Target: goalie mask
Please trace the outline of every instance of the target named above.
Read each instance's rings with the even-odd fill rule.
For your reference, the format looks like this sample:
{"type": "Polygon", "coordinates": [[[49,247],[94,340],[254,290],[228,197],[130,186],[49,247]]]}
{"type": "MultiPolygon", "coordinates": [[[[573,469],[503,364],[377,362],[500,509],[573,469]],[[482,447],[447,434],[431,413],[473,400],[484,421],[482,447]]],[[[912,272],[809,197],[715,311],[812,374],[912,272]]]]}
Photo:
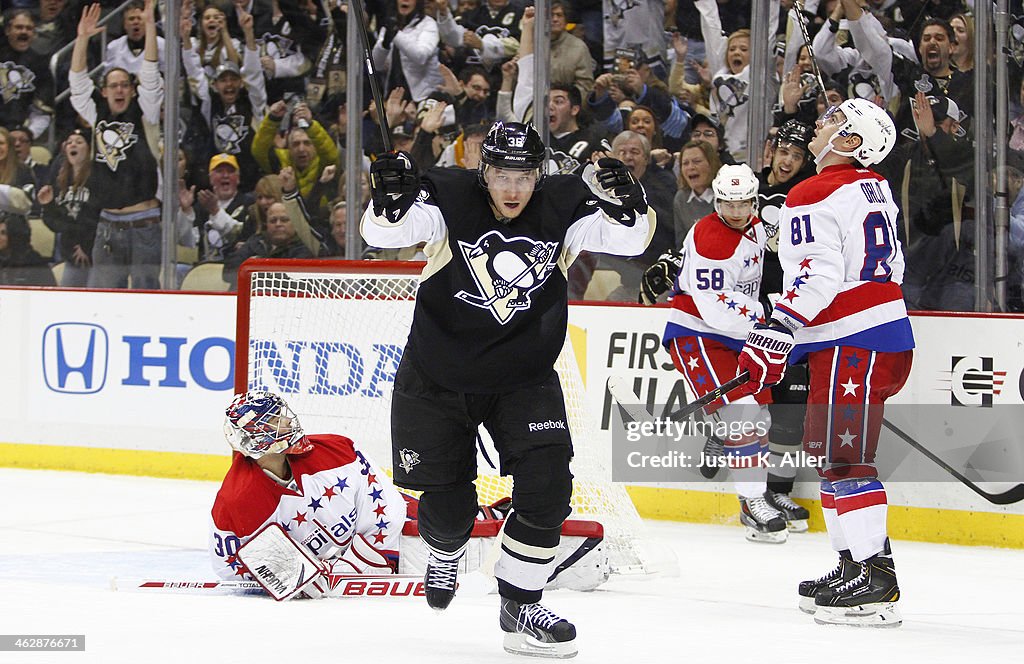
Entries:
{"type": "Polygon", "coordinates": [[[268,453],[302,453],[311,449],[311,444],[305,440],[304,433],[296,415],[282,398],[269,392],[259,391],[249,391],[236,396],[225,411],[224,434],[233,449],[252,459],[258,459],[268,453]]]}
{"type": "Polygon", "coordinates": [[[879,163],[890,153],[896,142],[896,131],[895,124],[886,111],[870,101],[862,99],[847,99],[837,106],[830,107],[817,122],[824,127],[831,122],[840,126],[815,158],[815,163],[820,164],[822,159],[831,152],[841,156],[855,158],[862,166],[867,167],[879,163]],[[839,151],[833,144],[837,137],[845,137],[856,134],[861,140],[861,145],[849,152],[839,151]],[[840,112],[844,115],[844,121],[836,121],[832,119],[840,112]]]}
{"type": "Polygon", "coordinates": [[[487,172],[489,168],[524,171],[537,171],[533,190],[540,189],[545,176],[547,156],[546,148],[537,131],[531,124],[499,121],[493,124],[481,144],[481,158],[479,170],[479,181],[482,187],[488,189],[487,172]]]}
{"type": "Polygon", "coordinates": [[[715,197],[714,207],[720,218],[730,227],[740,230],[747,228],[757,209],[757,195],[759,183],[751,168],[745,164],[737,165],[722,165],[712,183],[712,187],[715,197]]]}

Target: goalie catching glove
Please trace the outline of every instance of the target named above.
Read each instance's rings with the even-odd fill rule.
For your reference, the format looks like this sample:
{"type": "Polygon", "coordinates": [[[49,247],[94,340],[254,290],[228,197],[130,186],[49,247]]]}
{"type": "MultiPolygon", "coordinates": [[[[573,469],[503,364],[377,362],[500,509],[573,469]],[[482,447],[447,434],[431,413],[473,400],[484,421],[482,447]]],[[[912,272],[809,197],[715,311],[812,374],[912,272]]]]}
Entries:
{"type": "Polygon", "coordinates": [[[746,392],[755,394],[780,382],[784,376],[789,354],[795,345],[792,331],[780,323],[773,320],[767,325],[759,323],[749,332],[744,346],[738,359],[738,374],[744,371],[750,372],[746,392]]]}
{"type": "Polygon", "coordinates": [[[643,187],[637,181],[627,167],[620,160],[608,157],[604,157],[598,160],[596,164],[591,164],[585,169],[583,177],[595,194],[604,200],[637,212],[641,214],[647,214],[648,205],[643,187]]]}
{"type": "Polygon", "coordinates": [[[652,305],[656,302],[658,297],[671,288],[682,268],[683,262],[683,254],[674,250],[668,250],[660,256],[658,260],[643,272],[639,296],[639,303],[646,305],[652,305]]]}
{"type": "Polygon", "coordinates": [[[377,155],[375,160],[370,164],[370,184],[373,210],[375,215],[386,218],[389,222],[398,223],[414,203],[420,190],[420,179],[415,165],[410,154],[406,152],[388,152],[377,155]]]}

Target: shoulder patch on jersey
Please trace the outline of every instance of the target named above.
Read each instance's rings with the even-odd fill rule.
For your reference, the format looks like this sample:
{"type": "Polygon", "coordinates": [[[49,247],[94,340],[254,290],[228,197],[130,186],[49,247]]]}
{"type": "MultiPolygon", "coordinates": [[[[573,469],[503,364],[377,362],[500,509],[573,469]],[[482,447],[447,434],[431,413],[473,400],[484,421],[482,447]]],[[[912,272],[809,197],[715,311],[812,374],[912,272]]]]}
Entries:
{"type": "Polygon", "coordinates": [[[807,179],[792,188],[786,198],[786,206],[790,208],[815,204],[823,200],[842,186],[861,180],[869,179],[879,181],[885,179],[870,169],[844,164],[828,167],[816,176],[807,179]]]}
{"type": "Polygon", "coordinates": [[[700,256],[712,260],[724,260],[733,256],[743,236],[741,232],[728,227],[719,219],[717,213],[713,213],[698,221],[693,230],[693,241],[695,250],[700,256]]]}

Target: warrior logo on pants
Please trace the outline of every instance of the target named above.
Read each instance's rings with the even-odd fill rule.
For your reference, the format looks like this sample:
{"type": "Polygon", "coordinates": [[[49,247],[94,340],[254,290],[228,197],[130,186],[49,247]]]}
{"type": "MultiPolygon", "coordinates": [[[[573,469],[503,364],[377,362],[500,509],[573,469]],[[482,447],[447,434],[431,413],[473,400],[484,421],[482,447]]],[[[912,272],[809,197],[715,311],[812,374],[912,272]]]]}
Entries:
{"type": "Polygon", "coordinates": [[[499,323],[506,324],[518,310],[527,309],[531,304],[529,294],[543,284],[555,266],[557,242],[540,242],[524,237],[507,239],[498,231],[491,231],[481,237],[475,245],[459,241],[461,252],[479,290],[475,295],[462,290],[455,294],[456,298],[471,305],[490,310],[499,323]]]}

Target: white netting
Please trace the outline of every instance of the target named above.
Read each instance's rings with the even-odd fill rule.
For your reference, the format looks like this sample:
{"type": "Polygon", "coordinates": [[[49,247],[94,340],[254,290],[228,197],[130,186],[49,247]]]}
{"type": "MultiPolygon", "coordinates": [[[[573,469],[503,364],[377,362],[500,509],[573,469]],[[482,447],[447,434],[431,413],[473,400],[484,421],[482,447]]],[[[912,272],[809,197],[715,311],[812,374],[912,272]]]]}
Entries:
{"type": "MultiPolygon", "coordinates": [[[[239,299],[248,298],[249,321],[239,320],[239,353],[249,346],[245,378],[248,389],[263,389],[280,393],[297,413],[306,431],[337,433],[351,437],[370,458],[391,473],[390,400],[393,381],[412,320],[419,273],[307,272],[284,265],[253,272],[248,292],[239,291],[239,299]]],[[[639,534],[643,525],[624,487],[610,482],[609,451],[600,449],[589,434],[584,405],[585,392],[579,368],[568,338],[556,365],[562,384],[575,452],[572,468],[574,475],[573,516],[602,522],[614,572],[645,572],[639,534]]],[[[511,479],[498,476],[485,460],[478,460],[477,496],[484,505],[511,494],[511,479]]],[[[347,264],[354,271],[359,264],[347,264]]]]}

